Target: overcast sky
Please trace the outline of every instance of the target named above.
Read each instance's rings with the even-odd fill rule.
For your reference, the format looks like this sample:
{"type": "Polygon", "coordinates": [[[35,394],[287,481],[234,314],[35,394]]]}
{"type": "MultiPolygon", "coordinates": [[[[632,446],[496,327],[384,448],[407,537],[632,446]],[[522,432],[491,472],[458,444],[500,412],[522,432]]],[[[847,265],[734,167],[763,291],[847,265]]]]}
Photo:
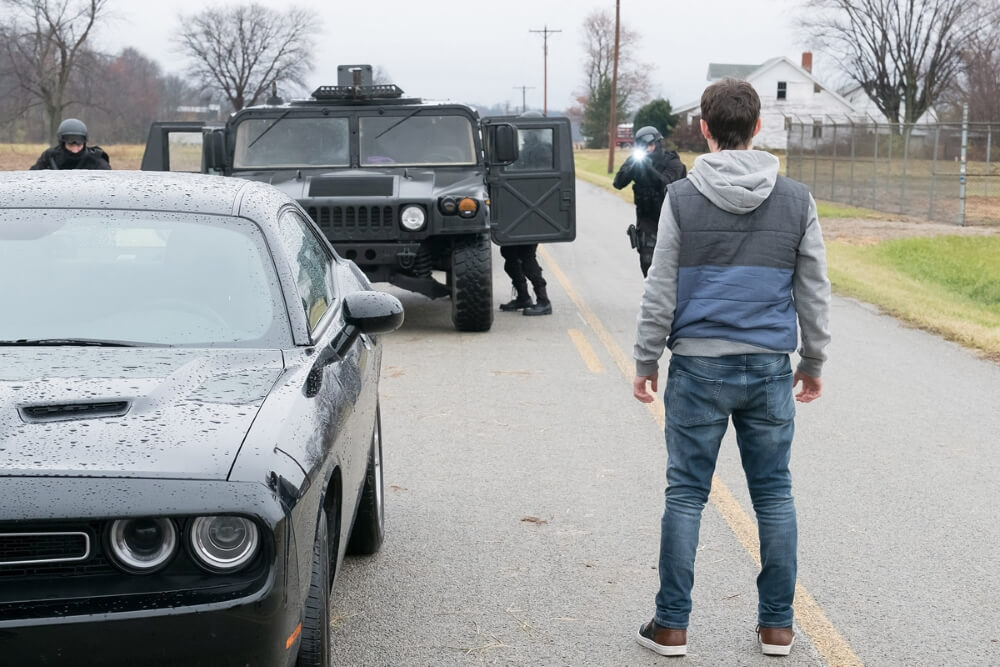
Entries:
{"type": "MultiPolygon", "coordinates": [[[[519,112],[524,91],[528,108],[543,108],[543,37],[531,30],[560,30],[548,36],[548,108],[555,111],[572,105],[584,82],[582,23],[591,10],[606,8],[613,16],[615,0],[499,0],[495,2],[480,0],[298,0],[297,6],[314,8],[318,14],[316,67],[308,78],[309,88],[336,82],[336,65],[368,63],[380,67],[410,96],[488,105],[508,103],[519,112]]],[[[667,98],[675,107],[701,97],[709,62],[758,64],[774,56],[786,56],[797,63],[808,46],[795,27],[794,16],[802,0],[621,0],[621,21],[640,35],[636,59],[652,66],[653,95],[667,98]]],[[[194,13],[209,5],[235,4],[218,0],[176,0],[156,2],[145,0],[116,0],[111,4],[112,16],[99,32],[99,49],[113,52],[130,45],[161,64],[166,72],[182,73],[182,64],[170,40],[178,28],[178,13],[194,13]]],[[[814,70],[820,74],[832,66],[816,53],[814,70]]],[[[285,7],[285,3],[266,2],[270,7],[285,7]]]]}

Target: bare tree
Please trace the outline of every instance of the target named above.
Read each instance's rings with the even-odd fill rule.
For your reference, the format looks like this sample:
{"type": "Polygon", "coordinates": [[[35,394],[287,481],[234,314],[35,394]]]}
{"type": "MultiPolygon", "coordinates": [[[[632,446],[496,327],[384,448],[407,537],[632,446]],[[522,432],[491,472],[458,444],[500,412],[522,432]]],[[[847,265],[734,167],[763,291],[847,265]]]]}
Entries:
{"type": "MultiPolygon", "coordinates": [[[[603,148],[607,146],[607,131],[611,115],[611,92],[614,61],[615,18],[609,11],[595,10],[584,19],[582,44],[585,51],[584,69],[585,87],[578,99],[579,106],[572,107],[568,112],[569,117],[581,119],[581,130],[589,139],[589,147],[603,148]]],[[[620,28],[620,36],[616,102],[616,117],[624,119],[637,106],[652,98],[649,74],[654,65],[636,62],[635,49],[639,39],[639,34],[622,24],[620,28]]]]}
{"type": "Polygon", "coordinates": [[[303,85],[303,77],[312,68],[313,38],[319,18],[312,11],[292,8],[283,13],[256,3],[245,5],[206,9],[196,15],[180,17],[181,27],[176,39],[182,52],[192,63],[189,73],[206,87],[221,90],[235,111],[254,104],[270,93],[273,85],[281,83],[303,85]]]}
{"type": "Polygon", "coordinates": [[[72,102],[67,95],[71,77],[79,70],[81,57],[86,51],[86,43],[96,22],[105,12],[108,0],[0,0],[0,4],[8,10],[9,18],[0,28],[0,41],[7,57],[7,65],[21,87],[27,94],[27,101],[42,104],[48,126],[49,141],[54,143],[63,111],[72,102]]]}
{"type": "Polygon", "coordinates": [[[986,26],[986,21],[997,14],[993,0],[807,0],[802,25],[809,39],[815,41],[839,62],[845,74],[853,81],[860,85],[891,123],[913,123],[939,100],[961,68],[962,50],[986,26]]]}
{"type": "Polygon", "coordinates": [[[1000,28],[994,23],[965,48],[962,55],[962,71],[948,97],[955,108],[960,108],[962,103],[969,104],[969,120],[973,122],[1000,122],[1000,28]]]}
{"type": "MultiPolygon", "coordinates": [[[[582,43],[585,51],[585,84],[587,97],[596,97],[602,86],[611,81],[614,57],[615,21],[610,11],[595,10],[584,19],[582,43]]],[[[617,99],[628,112],[652,98],[649,73],[655,65],[636,62],[635,48],[640,38],[639,34],[622,23],[620,30],[620,36],[617,99]]]]}

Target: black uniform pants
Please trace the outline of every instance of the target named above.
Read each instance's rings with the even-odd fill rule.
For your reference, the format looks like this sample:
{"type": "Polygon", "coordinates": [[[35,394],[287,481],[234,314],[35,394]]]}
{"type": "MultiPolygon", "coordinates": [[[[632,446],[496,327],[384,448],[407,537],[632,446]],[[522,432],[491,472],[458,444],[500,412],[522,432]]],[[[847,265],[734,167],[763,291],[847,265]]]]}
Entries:
{"type": "Polygon", "coordinates": [[[657,236],[658,220],[643,218],[637,218],[637,228],[639,232],[639,242],[636,249],[639,255],[639,259],[640,267],[644,277],[645,277],[651,264],[657,236]]]}
{"type": "Polygon", "coordinates": [[[528,244],[526,245],[509,245],[501,246],[500,251],[501,255],[504,259],[504,270],[509,276],[518,295],[527,295],[527,280],[531,282],[537,299],[547,299],[546,282],[542,275],[542,270],[536,258],[537,244],[528,244]]]}

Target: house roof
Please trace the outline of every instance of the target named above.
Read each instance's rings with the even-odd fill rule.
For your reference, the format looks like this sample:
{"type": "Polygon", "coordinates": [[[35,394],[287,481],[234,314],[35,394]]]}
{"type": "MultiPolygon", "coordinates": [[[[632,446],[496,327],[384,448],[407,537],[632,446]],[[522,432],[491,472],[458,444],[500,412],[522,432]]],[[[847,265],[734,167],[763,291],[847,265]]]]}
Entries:
{"type": "MultiPolygon", "coordinates": [[[[787,57],[779,56],[768,59],[760,65],[746,65],[710,63],[709,66],[707,80],[714,81],[726,77],[737,78],[751,82],[769,69],[783,62],[796,69],[808,79],[820,86],[846,107],[853,109],[854,105],[832,89],[821,82],[810,72],[804,69],[787,57]]],[[[700,99],[680,106],[673,109],[674,114],[684,113],[700,107],[700,99]]]]}
{"type": "Polygon", "coordinates": [[[740,79],[747,79],[753,72],[761,67],[761,65],[731,64],[709,63],[707,78],[710,81],[728,77],[740,79]]]}

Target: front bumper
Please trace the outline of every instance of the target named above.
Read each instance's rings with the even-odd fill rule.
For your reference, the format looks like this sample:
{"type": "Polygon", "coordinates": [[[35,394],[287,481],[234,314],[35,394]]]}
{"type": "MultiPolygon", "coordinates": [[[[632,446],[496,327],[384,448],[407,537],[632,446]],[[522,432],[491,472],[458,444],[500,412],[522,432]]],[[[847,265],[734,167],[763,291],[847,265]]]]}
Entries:
{"type": "Polygon", "coordinates": [[[83,531],[92,530],[96,546],[92,557],[81,563],[0,567],[0,667],[103,665],[228,665],[273,667],[294,664],[298,649],[297,629],[302,611],[295,557],[290,552],[289,522],[275,496],[262,484],[169,480],[106,480],[23,478],[2,478],[5,488],[0,500],[23,499],[0,523],[0,532],[32,532],[46,526],[64,526],[83,531]],[[210,576],[185,563],[180,552],[161,573],[135,576],[120,572],[107,559],[99,543],[100,526],[109,516],[191,516],[204,513],[209,506],[213,513],[237,513],[255,517],[270,535],[257,558],[241,575],[210,576]],[[59,493],[43,493],[52,490],[56,481],[59,493]]]}

